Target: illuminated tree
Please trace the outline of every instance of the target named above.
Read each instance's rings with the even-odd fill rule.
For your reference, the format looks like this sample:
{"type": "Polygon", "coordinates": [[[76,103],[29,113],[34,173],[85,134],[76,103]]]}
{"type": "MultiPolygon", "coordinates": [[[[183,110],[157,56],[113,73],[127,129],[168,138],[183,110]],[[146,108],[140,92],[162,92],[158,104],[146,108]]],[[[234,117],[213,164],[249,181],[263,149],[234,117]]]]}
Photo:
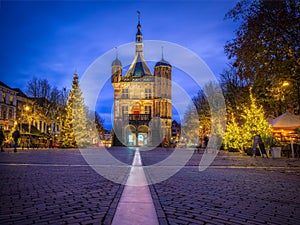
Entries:
{"type": "Polygon", "coordinates": [[[104,137],[105,130],[104,127],[104,119],[100,117],[100,116],[97,112],[86,109],[87,115],[87,127],[89,131],[89,136],[92,138],[97,138],[99,137],[103,139],[104,137]]]}
{"type": "Polygon", "coordinates": [[[242,0],[237,3],[235,7],[226,14],[226,18],[239,22],[240,26],[236,32],[236,37],[225,45],[225,51],[235,66],[238,74],[242,80],[249,82],[253,87],[253,93],[263,104],[268,113],[277,115],[282,113],[288,108],[292,108],[300,113],[300,50],[299,46],[300,38],[299,32],[300,28],[300,2],[297,0],[251,0],[242,0]],[[289,82],[289,86],[283,89],[283,85],[285,81],[289,82]]]}
{"type": "Polygon", "coordinates": [[[198,128],[200,137],[207,136],[213,137],[214,142],[211,142],[213,147],[220,147],[222,142],[222,138],[224,134],[225,123],[226,113],[222,99],[223,99],[223,95],[222,91],[219,87],[219,84],[213,82],[209,82],[203,86],[203,90],[199,91],[197,96],[193,98],[193,102],[197,110],[198,114],[198,118],[200,127],[198,128]]]}
{"type": "Polygon", "coordinates": [[[226,131],[224,137],[224,148],[229,150],[230,151],[238,151],[242,152],[243,150],[243,141],[241,128],[239,124],[237,123],[235,118],[233,114],[231,116],[231,121],[227,123],[226,131]]]}
{"type": "Polygon", "coordinates": [[[26,113],[36,121],[43,120],[49,126],[54,123],[59,125],[62,129],[62,118],[64,118],[66,113],[65,109],[67,104],[67,99],[69,95],[65,87],[61,90],[58,90],[57,87],[51,87],[47,79],[33,77],[27,84],[26,88],[26,92],[28,96],[32,97],[33,103],[34,113],[30,114],[26,113]]]}
{"type": "Polygon", "coordinates": [[[197,111],[194,107],[190,106],[189,106],[184,116],[181,133],[182,138],[186,139],[185,141],[189,143],[190,144],[192,143],[199,144],[199,119],[197,111]]]}
{"type": "Polygon", "coordinates": [[[252,146],[252,141],[255,135],[258,134],[264,139],[269,135],[270,125],[267,121],[265,117],[265,113],[261,104],[259,107],[256,100],[253,96],[252,93],[252,88],[250,88],[250,104],[243,107],[243,112],[241,116],[243,120],[243,124],[241,130],[242,144],[242,148],[246,149],[247,148],[251,148],[252,146]]]}
{"type": "Polygon", "coordinates": [[[196,95],[193,99],[193,102],[197,110],[199,119],[199,122],[198,122],[200,126],[199,133],[200,138],[204,137],[209,135],[211,131],[211,114],[209,104],[206,97],[204,92],[202,91],[204,90],[199,90],[197,96],[196,95]]]}
{"type": "Polygon", "coordinates": [[[18,124],[15,122],[13,127],[8,134],[8,136],[6,138],[5,143],[9,143],[7,144],[13,143],[14,140],[12,135],[14,131],[18,128],[18,124]]]}
{"type": "Polygon", "coordinates": [[[87,113],[82,96],[81,90],[79,86],[78,75],[75,73],[73,78],[72,89],[69,96],[66,109],[66,114],[64,120],[64,124],[61,131],[63,146],[66,147],[83,147],[90,143],[87,126],[87,113]]]}
{"type": "Polygon", "coordinates": [[[249,82],[246,80],[241,79],[238,75],[237,72],[236,68],[232,66],[225,70],[224,71],[220,76],[221,80],[221,85],[226,103],[227,116],[228,115],[240,115],[242,112],[242,105],[249,101],[249,82]]]}

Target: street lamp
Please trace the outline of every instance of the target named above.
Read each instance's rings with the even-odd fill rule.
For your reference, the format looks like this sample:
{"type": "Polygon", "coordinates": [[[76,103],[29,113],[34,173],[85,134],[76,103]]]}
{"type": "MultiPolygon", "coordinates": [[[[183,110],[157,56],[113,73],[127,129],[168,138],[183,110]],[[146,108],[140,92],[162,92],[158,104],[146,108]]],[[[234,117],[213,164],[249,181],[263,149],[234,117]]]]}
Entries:
{"type": "Polygon", "coordinates": [[[29,112],[30,108],[27,104],[24,109],[25,109],[26,113],[26,117],[28,124],[28,132],[31,133],[31,118],[29,114],[31,114],[29,112]]]}
{"type": "Polygon", "coordinates": [[[284,81],[282,85],[283,87],[288,86],[289,86],[289,82],[288,81],[284,81]]]}
{"type": "Polygon", "coordinates": [[[280,84],[282,85],[278,87],[279,91],[279,109],[281,114],[282,112],[282,108],[285,107],[285,111],[287,106],[286,102],[285,95],[287,93],[285,93],[287,89],[286,88],[291,84],[287,81],[284,81],[280,84]]]}

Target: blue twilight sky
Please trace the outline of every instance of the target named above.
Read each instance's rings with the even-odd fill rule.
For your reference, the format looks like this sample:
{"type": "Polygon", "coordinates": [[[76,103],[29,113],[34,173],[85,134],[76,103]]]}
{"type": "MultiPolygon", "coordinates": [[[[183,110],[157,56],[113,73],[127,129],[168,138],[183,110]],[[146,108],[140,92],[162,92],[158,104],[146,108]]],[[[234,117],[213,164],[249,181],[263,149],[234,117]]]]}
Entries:
{"type": "MultiPolygon", "coordinates": [[[[0,8],[0,67],[1,81],[12,87],[17,87],[25,92],[27,82],[34,76],[47,79],[52,86],[56,86],[60,89],[64,87],[70,89],[74,71],[76,70],[80,78],[89,66],[100,56],[117,46],[135,41],[137,18],[137,10],[141,11],[141,19],[142,31],[144,40],[160,40],[176,43],[189,49],[202,58],[216,76],[224,70],[228,61],[224,53],[223,47],[226,42],[234,37],[234,31],[239,25],[228,20],[224,20],[225,13],[235,6],[237,0],[200,0],[186,1],[180,0],[150,1],[103,1],[99,0],[89,1],[42,1],[0,1],[0,8]]],[[[110,116],[113,96],[112,87],[108,81],[105,91],[102,91],[96,109],[105,120],[105,127],[111,128],[110,116]]],[[[173,78],[179,83],[186,83],[187,92],[193,97],[199,89],[179,71],[174,68],[173,78]]],[[[153,72],[153,62],[149,67],[153,72]]],[[[164,59],[169,60],[166,54],[164,59]]]]}

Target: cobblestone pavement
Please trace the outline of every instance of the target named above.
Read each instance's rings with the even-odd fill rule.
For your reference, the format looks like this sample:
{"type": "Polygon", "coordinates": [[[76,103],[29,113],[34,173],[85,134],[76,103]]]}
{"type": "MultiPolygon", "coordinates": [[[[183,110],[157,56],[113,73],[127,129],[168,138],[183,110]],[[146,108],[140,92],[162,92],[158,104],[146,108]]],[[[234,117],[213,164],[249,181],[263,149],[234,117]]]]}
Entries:
{"type": "MultiPolygon", "coordinates": [[[[300,224],[300,159],[293,160],[285,158],[277,159],[271,159],[253,158],[235,153],[227,153],[221,151],[210,167],[203,172],[199,172],[198,165],[203,153],[195,153],[184,168],[167,180],[150,186],[151,192],[159,219],[160,224],[289,224],[300,224]]],[[[78,150],[21,150],[14,154],[11,150],[0,154],[0,224],[110,224],[124,187],[105,179],[88,166],[78,150]]],[[[169,149],[158,148],[150,151],[141,151],[143,165],[151,165],[168,157],[173,151],[169,149]]],[[[134,149],[116,148],[110,148],[110,153],[121,161],[131,165],[134,149]]]]}
{"type": "MultiPolygon", "coordinates": [[[[20,150],[15,154],[11,150],[0,154],[0,177],[1,181],[0,188],[0,224],[19,224],[23,225],[28,224],[110,224],[111,222],[124,186],[112,182],[103,178],[87,165],[78,150],[20,150]]],[[[128,151],[124,152],[124,149],[117,148],[110,151],[119,159],[131,165],[133,151],[128,151]]]]}
{"type": "MultiPolygon", "coordinates": [[[[195,153],[185,168],[181,170],[174,176],[160,183],[151,186],[152,196],[155,202],[156,209],[158,213],[160,224],[275,224],[300,224],[300,159],[292,160],[285,158],[275,159],[253,158],[235,153],[227,153],[221,151],[211,167],[199,173],[198,166],[203,153],[195,153]]],[[[143,165],[150,165],[159,161],[167,157],[173,150],[156,149],[152,151],[142,152],[143,165]]]]}

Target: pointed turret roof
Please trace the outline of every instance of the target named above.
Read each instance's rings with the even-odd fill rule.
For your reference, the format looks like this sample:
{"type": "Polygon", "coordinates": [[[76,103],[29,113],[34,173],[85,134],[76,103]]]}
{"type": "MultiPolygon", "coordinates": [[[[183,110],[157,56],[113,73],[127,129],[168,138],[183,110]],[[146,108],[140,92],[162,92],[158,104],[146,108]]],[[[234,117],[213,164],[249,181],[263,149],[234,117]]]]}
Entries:
{"type": "Polygon", "coordinates": [[[141,55],[142,54],[136,54],[134,59],[131,65],[126,74],[126,75],[131,76],[143,76],[152,75],[150,70],[144,59],[141,55]]]}
{"type": "Polygon", "coordinates": [[[114,61],[112,62],[112,66],[122,66],[122,64],[120,60],[116,57],[114,61]]]}
{"type": "Polygon", "coordinates": [[[160,66],[170,66],[171,67],[170,63],[162,58],[160,61],[155,64],[155,67],[160,66]]]}
{"type": "Polygon", "coordinates": [[[135,56],[131,65],[126,74],[126,76],[130,76],[130,77],[134,76],[138,77],[145,76],[150,76],[152,75],[150,70],[147,64],[144,59],[143,47],[142,38],[141,28],[140,19],[140,13],[138,10],[138,23],[137,28],[138,30],[136,34],[136,47],[135,56]]]}
{"type": "Polygon", "coordinates": [[[116,48],[116,57],[114,61],[112,62],[112,66],[121,66],[122,68],[122,63],[121,62],[118,58],[118,51],[116,46],[115,50],[116,48]]]}
{"type": "Polygon", "coordinates": [[[163,46],[162,48],[162,57],[160,61],[156,63],[155,67],[160,66],[170,66],[171,67],[170,63],[164,59],[163,50],[163,46]]]}

